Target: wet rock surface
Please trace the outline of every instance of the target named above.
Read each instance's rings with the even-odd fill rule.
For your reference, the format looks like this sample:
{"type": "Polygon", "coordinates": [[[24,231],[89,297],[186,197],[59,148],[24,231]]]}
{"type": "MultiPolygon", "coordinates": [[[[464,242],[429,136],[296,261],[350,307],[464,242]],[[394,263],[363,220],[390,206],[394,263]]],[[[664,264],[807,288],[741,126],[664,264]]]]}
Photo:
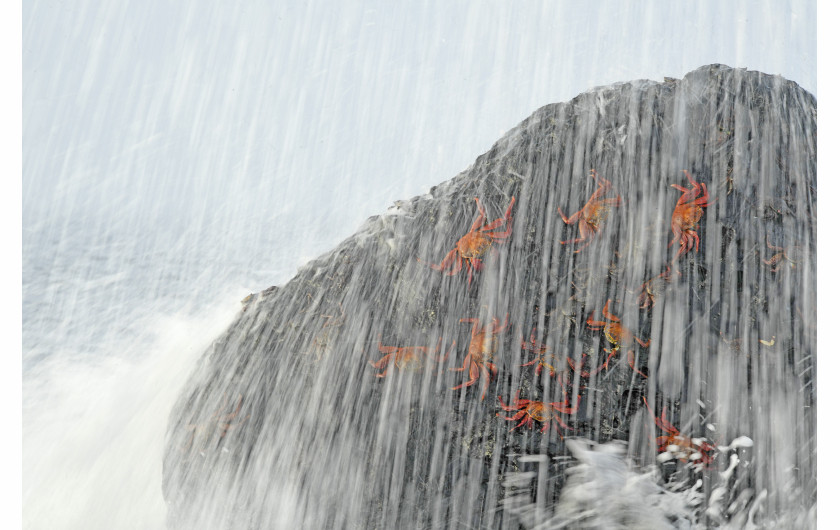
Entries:
{"type": "Polygon", "coordinates": [[[624,442],[624,460],[635,469],[656,469],[660,486],[695,492],[683,515],[664,514],[657,520],[710,526],[782,519],[799,507],[813,507],[816,494],[816,99],[791,81],[757,72],[712,65],[664,82],[637,81],[593,89],[566,103],[546,105],[509,132],[467,170],[422,196],[397,203],[327,254],[306,265],[286,286],[269,288],[244,300],[242,314],[204,355],[170,416],[163,484],[172,528],[348,528],[531,527],[545,520],[572,525],[560,512],[575,513],[575,527],[598,528],[598,498],[574,500],[570,471],[582,456],[570,453],[569,441],[624,442]],[[741,436],[754,443],[730,444],[741,436]],[[575,501],[586,507],[568,511],[575,501]]]}

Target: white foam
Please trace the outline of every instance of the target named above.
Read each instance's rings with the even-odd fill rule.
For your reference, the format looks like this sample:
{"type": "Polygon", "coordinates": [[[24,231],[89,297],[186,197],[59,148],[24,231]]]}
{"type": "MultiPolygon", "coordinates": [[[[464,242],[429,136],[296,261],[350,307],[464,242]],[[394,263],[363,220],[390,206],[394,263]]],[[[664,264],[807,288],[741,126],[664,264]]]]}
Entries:
{"type": "Polygon", "coordinates": [[[74,355],[59,354],[28,374],[24,384],[23,463],[23,527],[35,529],[97,529],[132,528],[155,529],[165,527],[166,508],[161,493],[162,462],[165,430],[173,404],[200,355],[230,323],[238,310],[241,293],[236,293],[227,302],[216,304],[223,309],[208,310],[203,318],[189,318],[178,314],[159,316],[148,319],[156,340],[149,344],[122,344],[124,349],[107,358],[81,359],[74,355]]]}

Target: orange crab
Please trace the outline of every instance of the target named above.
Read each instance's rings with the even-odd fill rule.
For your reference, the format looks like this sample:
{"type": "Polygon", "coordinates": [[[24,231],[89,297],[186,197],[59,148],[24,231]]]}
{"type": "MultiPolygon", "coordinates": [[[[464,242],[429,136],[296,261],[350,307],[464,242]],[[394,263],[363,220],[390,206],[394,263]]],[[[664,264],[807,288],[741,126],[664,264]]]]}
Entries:
{"type": "Polygon", "coordinates": [[[497,318],[493,318],[491,326],[479,327],[480,322],[477,318],[461,319],[461,323],[468,322],[473,324],[469,351],[462,368],[450,368],[450,371],[465,371],[469,369],[470,380],[452,388],[452,390],[456,390],[470,386],[477,382],[481,374],[485,375],[481,401],[485,398],[486,392],[489,387],[490,378],[497,373],[497,367],[491,362],[498,347],[497,334],[503,331],[509,326],[507,315],[501,324],[497,318]]]}
{"type": "Polygon", "coordinates": [[[789,262],[791,268],[795,268],[801,259],[800,255],[803,249],[799,246],[787,247],[774,246],[770,244],[769,239],[766,239],[767,247],[771,250],[779,251],[768,259],[766,260],[762,260],[765,264],[770,266],[770,272],[778,272],[782,265],[785,261],[789,262]]]}
{"type": "Polygon", "coordinates": [[[578,253],[592,243],[592,236],[598,233],[602,222],[606,219],[611,207],[618,207],[622,201],[620,195],[612,198],[600,198],[613,188],[610,181],[600,176],[595,170],[591,168],[590,175],[598,183],[598,187],[585,204],[581,210],[569,217],[565,216],[560,207],[556,209],[566,224],[578,223],[580,238],[559,242],[563,244],[576,243],[587,241],[584,245],[573,252],[578,253]]]}
{"type": "Polygon", "coordinates": [[[699,246],[699,237],[696,230],[698,224],[703,214],[703,209],[712,204],[708,202],[708,195],[705,183],[700,184],[693,179],[687,170],[683,170],[691,185],[691,190],[675,184],[670,185],[684,193],[679,199],[672,215],[671,226],[675,238],[669,243],[668,248],[680,240],[680,247],[674,261],[693,248],[696,252],[699,246]]]}
{"type": "Polygon", "coordinates": [[[561,414],[574,414],[578,409],[581,397],[577,395],[577,402],[571,407],[564,392],[565,402],[553,402],[533,401],[525,399],[519,399],[519,389],[517,391],[512,405],[506,405],[502,400],[502,396],[498,397],[502,409],[510,412],[518,411],[514,416],[508,417],[497,414],[506,420],[512,421],[523,420],[518,424],[509,430],[513,431],[524,424],[529,428],[533,428],[534,420],[544,424],[541,430],[542,433],[546,433],[550,425],[553,425],[558,434],[563,435],[559,428],[570,429],[562,420],[561,414]]]}
{"type": "MultiPolygon", "coordinates": [[[[436,355],[441,350],[442,336],[438,342],[436,348],[433,353],[428,353],[430,348],[418,346],[405,347],[385,346],[380,341],[378,347],[380,352],[386,355],[376,362],[369,361],[369,364],[378,370],[385,370],[375,375],[380,378],[387,376],[391,363],[400,370],[408,370],[419,371],[423,369],[428,359],[438,363],[446,360],[451,352],[451,348],[442,358],[436,355]]],[[[452,347],[456,344],[453,340],[452,347]]]]}
{"type": "Polygon", "coordinates": [[[529,342],[526,342],[523,337],[521,341],[522,348],[535,354],[538,356],[529,362],[521,365],[522,367],[536,365],[535,373],[538,377],[544,368],[548,370],[551,378],[555,378],[562,383],[562,373],[560,369],[550,363],[551,360],[560,360],[552,354],[548,353],[546,344],[536,342],[535,333],[536,328],[532,329],[529,342]]]}
{"type": "Polygon", "coordinates": [[[712,464],[716,456],[717,446],[713,443],[707,442],[705,438],[690,438],[684,435],[665,418],[666,409],[663,405],[662,415],[657,417],[643,396],[644,402],[655,422],[658,427],[669,434],[665,436],[656,437],[657,450],[661,454],[668,454],[660,460],[668,460],[676,458],[685,463],[699,463],[706,467],[712,464]]]}
{"type": "Polygon", "coordinates": [[[418,258],[419,262],[427,264],[434,270],[445,271],[448,276],[456,275],[462,268],[465,260],[468,271],[468,284],[471,284],[473,270],[480,271],[483,267],[482,258],[491,248],[494,241],[500,241],[508,238],[512,230],[512,218],[511,213],[516,197],[512,197],[504,216],[486,225],[481,226],[487,217],[479,199],[474,197],[480,214],[474,221],[468,233],[461,237],[453,250],[448,253],[439,265],[432,263],[424,262],[418,258]],[[501,232],[492,232],[504,224],[508,224],[506,230],[501,232]]]}
{"type": "Polygon", "coordinates": [[[204,451],[214,442],[218,443],[229,431],[245,422],[250,416],[250,414],[241,419],[236,423],[233,422],[241,410],[243,398],[240,394],[236,403],[236,407],[234,411],[228,414],[222,414],[228,400],[227,393],[225,393],[222,404],[218,410],[206,421],[193,424],[187,424],[186,429],[191,433],[186,443],[182,446],[181,451],[186,452],[195,446],[203,456],[204,451]]]}
{"type": "Polygon", "coordinates": [[[642,309],[654,306],[657,297],[665,288],[666,284],[671,280],[671,269],[669,265],[664,272],[644,282],[638,290],[639,294],[637,299],[640,307],[642,309]]]}
{"type": "MultiPolygon", "coordinates": [[[[571,359],[567,357],[568,363],[575,371],[579,371],[583,377],[588,377],[593,373],[597,373],[607,368],[610,360],[617,353],[621,346],[630,343],[634,340],[642,347],[648,347],[650,344],[650,339],[643,341],[622,325],[620,319],[608,311],[609,304],[612,300],[608,299],[601,313],[609,320],[607,321],[598,321],[594,320],[594,311],[587,320],[588,327],[593,330],[603,330],[604,335],[608,342],[613,346],[612,351],[604,347],[604,351],[608,353],[607,359],[593,372],[580,371],[584,364],[583,359],[577,366],[571,359]]],[[[632,350],[628,354],[628,363],[633,371],[646,378],[647,376],[635,367],[635,357],[632,350]]],[[[585,357],[584,353],[581,357],[585,357]]]]}

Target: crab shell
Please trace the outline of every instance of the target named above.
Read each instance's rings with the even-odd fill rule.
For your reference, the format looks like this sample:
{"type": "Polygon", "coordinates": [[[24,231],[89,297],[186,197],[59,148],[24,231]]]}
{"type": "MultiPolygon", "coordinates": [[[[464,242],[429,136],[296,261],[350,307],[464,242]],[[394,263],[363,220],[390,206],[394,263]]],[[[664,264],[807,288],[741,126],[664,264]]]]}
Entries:
{"type": "Polygon", "coordinates": [[[549,406],[543,402],[530,402],[525,408],[526,414],[532,419],[543,423],[552,420],[557,413],[549,406]]]}
{"type": "Polygon", "coordinates": [[[456,248],[461,257],[470,260],[482,257],[492,246],[493,239],[489,236],[481,232],[470,232],[462,237],[457,243],[456,248]]]}
{"type": "Polygon", "coordinates": [[[692,203],[681,205],[677,205],[672,216],[672,225],[681,230],[685,230],[694,229],[697,225],[703,214],[702,206],[692,203]]]}
{"type": "Polygon", "coordinates": [[[416,372],[422,371],[425,365],[425,361],[424,357],[427,353],[425,347],[408,347],[401,351],[394,357],[394,365],[401,370],[410,370],[416,372]]]}
{"type": "Polygon", "coordinates": [[[491,361],[498,348],[498,339],[495,334],[484,334],[483,337],[480,335],[476,335],[472,340],[469,347],[469,354],[473,359],[491,361]]]}
{"type": "Polygon", "coordinates": [[[618,323],[607,323],[604,327],[603,332],[608,341],[612,344],[617,346],[623,344],[633,341],[634,337],[632,333],[618,323]]]}
{"type": "Polygon", "coordinates": [[[592,227],[593,231],[598,232],[601,224],[608,216],[610,212],[610,207],[605,206],[605,200],[600,200],[591,204],[587,203],[583,209],[583,217],[586,223],[592,227]]]}

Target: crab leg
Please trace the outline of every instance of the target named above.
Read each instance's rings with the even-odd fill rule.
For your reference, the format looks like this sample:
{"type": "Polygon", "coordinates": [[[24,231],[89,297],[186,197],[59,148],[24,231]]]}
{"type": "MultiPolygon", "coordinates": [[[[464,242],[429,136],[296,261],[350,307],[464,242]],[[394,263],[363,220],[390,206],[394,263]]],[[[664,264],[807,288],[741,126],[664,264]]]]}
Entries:
{"type": "Polygon", "coordinates": [[[681,205],[689,203],[699,195],[701,190],[698,186],[691,189],[685,188],[677,184],[671,184],[671,188],[672,187],[684,193],[678,200],[678,205],[681,205]]]}
{"type": "Polygon", "coordinates": [[[686,229],[682,231],[680,236],[681,240],[681,252],[685,253],[693,248],[696,250],[699,249],[699,236],[695,230],[691,229],[686,229]]]}
{"type": "Polygon", "coordinates": [[[785,250],[784,247],[771,245],[769,241],[769,236],[766,236],[766,243],[768,248],[772,250],[783,251],[785,250]]]}
{"type": "Polygon", "coordinates": [[[582,354],[581,362],[576,366],[571,358],[567,357],[568,363],[573,370],[579,372],[582,377],[589,377],[607,368],[611,359],[616,353],[617,349],[611,350],[604,348],[604,351],[608,353],[607,359],[592,372],[584,371],[582,369],[584,362],[583,358],[587,356],[586,354],[582,354]]]}
{"type": "MultiPolygon", "coordinates": [[[[527,411],[525,410],[521,410],[511,417],[508,417],[500,415],[503,419],[513,421],[519,420],[521,418],[525,415],[527,411]]],[[[521,423],[520,424],[514,427],[515,428],[522,424],[521,423]]],[[[514,410],[512,409],[505,409],[508,410],[514,410]]]]}
{"type": "Polygon", "coordinates": [[[475,199],[479,211],[479,215],[474,221],[470,228],[469,232],[474,232],[479,228],[486,218],[486,214],[477,196],[473,199],[475,199]]]}
{"type": "MultiPolygon", "coordinates": [[[[481,375],[482,366],[481,368],[479,364],[474,361],[471,361],[469,367],[469,373],[470,379],[466,382],[452,388],[455,390],[465,387],[470,386],[478,381],[481,375]]],[[[489,379],[489,372],[488,377],[489,379]]]]}
{"type": "Polygon", "coordinates": [[[536,326],[532,328],[531,334],[529,339],[530,343],[526,342],[524,338],[521,333],[521,327],[520,329],[521,347],[530,351],[535,352],[545,353],[547,347],[542,343],[538,348],[535,335],[536,331],[536,326]]]}
{"type": "Polygon", "coordinates": [[[193,444],[195,438],[196,432],[198,425],[188,425],[187,428],[188,430],[192,431],[189,436],[188,440],[186,442],[181,448],[181,452],[186,452],[190,450],[193,444]]]}
{"type": "Polygon", "coordinates": [[[471,356],[468,354],[465,359],[464,362],[463,366],[460,368],[451,368],[448,370],[455,372],[461,372],[466,371],[471,361],[471,356]]]}
{"type": "Polygon", "coordinates": [[[494,364],[488,362],[486,365],[481,367],[483,371],[485,376],[482,394],[480,400],[484,401],[490,383],[491,377],[491,370],[494,377],[497,375],[497,369],[494,364]]]}
{"type": "Polygon", "coordinates": [[[645,397],[643,397],[643,401],[653,417],[656,425],[660,428],[671,434],[678,434],[681,432],[675,427],[665,418],[666,412],[666,408],[664,405],[662,410],[661,417],[657,417],[647,402],[645,397]]]}
{"type": "Polygon", "coordinates": [[[485,226],[480,230],[487,235],[496,239],[503,239],[508,237],[512,231],[511,212],[515,201],[515,197],[512,197],[508,207],[503,218],[500,218],[485,226]],[[490,232],[488,231],[493,230],[506,223],[509,224],[504,232],[490,232]]]}
{"type": "MultiPolygon", "coordinates": [[[[459,385],[451,388],[452,390],[456,390],[470,386],[475,383],[479,379],[480,373],[476,364],[472,363],[469,371],[470,379],[467,381],[459,385]]],[[[457,371],[462,371],[461,369],[457,371]]]]}
{"type": "MultiPolygon", "coordinates": [[[[489,387],[490,377],[490,373],[486,367],[480,366],[476,363],[472,361],[470,368],[470,375],[471,379],[455,387],[452,387],[452,390],[456,390],[470,386],[478,381],[483,371],[486,376],[484,382],[482,395],[480,399],[482,400],[486,397],[486,392],[489,387]]],[[[496,372],[496,367],[490,363],[486,364],[493,369],[494,374],[496,372]]]]}
{"type": "Polygon", "coordinates": [[[518,424],[511,428],[509,432],[510,432],[523,425],[524,424],[529,423],[530,417],[526,415],[527,410],[523,410],[511,417],[503,417],[504,419],[514,421],[522,418],[522,421],[518,424]]]}
{"type": "Polygon", "coordinates": [[[475,334],[477,326],[479,322],[480,321],[476,318],[463,318],[458,321],[461,323],[473,323],[473,334],[475,334]]]}
{"type": "Polygon", "coordinates": [[[378,348],[380,352],[386,354],[386,355],[376,362],[372,361],[367,361],[371,366],[378,370],[385,368],[385,371],[380,374],[376,374],[376,377],[384,377],[387,373],[389,366],[389,364],[399,352],[399,347],[393,346],[386,346],[381,343],[381,333],[379,336],[378,348]]]}
{"type": "Polygon", "coordinates": [[[395,353],[390,353],[382,357],[379,361],[373,362],[375,361],[367,361],[370,365],[378,370],[385,368],[394,357],[395,353]]]}
{"type": "Polygon", "coordinates": [[[634,338],[640,346],[644,347],[648,347],[650,345],[651,341],[650,337],[647,341],[643,341],[637,337],[634,336],[634,338]]]}
{"type": "MultiPolygon", "coordinates": [[[[549,375],[552,379],[553,378],[557,376],[556,369],[555,371],[553,367],[549,366],[551,365],[539,364],[535,370],[535,374],[539,377],[541,373],[545,365],[549,367],[549,375]]],[[[555,357],[550,355],[549,357],[557,359],[555,357]]],[[[558,382],[560,382],[560,380],[558,377],[558,382]]]]}
{"type": "MultiPolygon", "coordinates": [[[[497,228],[508,221],[508,219],[503,217],[496,220],[481,228],[480,231],[486,234],[486,235],[495,236],[498,238],[498,234],[489,231],[497,228]]],[[[508,236],[510,231],[510,226],[506,230],[508,236]]],[[[499,234],[504,234],[504,232],[500,232],[499,234]]]]}
{"type": "Polygon", "coordinates": [[[567,224],[572,224],[577,221],[578,221],[583,212],[583,208],[569,217],[567,218],[559,206],[557,210],[561,217],[563,221],[567,224]]]}
{"type": "Polygon", "coordinates": [[[776,273],[774,272],[778,272],[781,266],[780,263],[782,263],[786,257],[788,259],[784,252],[780,252],[771,257],[769,260],[761,260],[766,264],[771,266],[770,271],[776,273]]]}
{"type": "Polygon", "coordinates": [[[213,419],[221,418],[220,417],[227,403],[228,399],[227,392],[225,392],[223,396],[223,400],[219,408],[211,417],[213,419]]]}
{"type": "MultiPolygon", "coordinates": [[[[669,248],[680,239],[682,247],[684,244],[682,231],[680,227],[672,224],[672,230],[674,237],[672,241],[668,244],[668,248],[669,248]]],[[[682,254],[677,254],[680,255],[682,254]]]]}
{"type": "MultiPolygon", "coordinates": [[[[541,433],[545,434],[548,430],[551,425],[551,419],[548,420],[548,421],[544,423],[543,427],[540,430],[541,433]]],[[[554,426],[557,431],[559,435],[560,433],[559,426],[555,425],[554,426]]]]}
{"type": "Polygon", "coordinates": [[[494,239],[505,239],[511,235],[512,229],[512,224],[509,224],[508,228],[503,232],[485,232],[485,235],[489,236],[494,239]]]}
{"type": "Polygon", "coordinates": [[[512,208],[515,202],[515,196],[512,196],[508,207],[505,213],[505,219],[509,221],[510,219],[511,221],[511,216],[512,208]]]}
{"type": "Polygon", "coordinates": [[[429,262],[424,261],[417,257],[417,261],[426,265],[430,267],[435,270],[442,271],[450,267],[457,256],[457,247],[447,254],[440,264],[436,264],[429,262]]]}
{"type": "MultiPolygon", "coordinates": [[[[595,232],[588,228],[584,231],[583,227],[581,230],[581,233],[585,233],[586,235],[579,239],[573,240],[575,242],[585,241],[587,242],[572,252],[574,253],[579,253],[583,250],[587,248],[594,240],[594,238],[588,235],[595,232]]],[[[566,243],[561,241],[561,245],[566,243]]]]}
{"type": "MultiPolygon", "coordinates": [[[[220,438],[224,437],[230,430],[243,424],[246,420],[250,418],[250,414],[249,414],[236,423],[219,423],[219,427],[221,431],[220,438]]],[[[232,419],[234,418],[229,418],[232,419]]]]}
{"type": "Polygon", "coordinates": [[[226,420],[233,419],[236,415],[240,411],[242,403],[242,395],[240,394],[237,402],[237,406],[236,410],[232,413],[224,416],[222,416],[222,410],[226,407],[228,400],[227,392],[225,391],[222,404],[219,408],[211,417],[212,420],[220,422],[226,420]]]}
{"type": "Polygon", "coordinates": [[[602,328],[608,324],[607,322],[603,321],[599,321],[593,320],[594,314],[594,310],[589,319],[587,319],[587,324],[590,328],[591,329],[596,330],[602,328]]]}
{"type": "Polygon", "coordinates": [[[644,378],[645,378],[649,377],[643,373],[638,369],[636,368],[635,363],[635,356],[633,351],[629,351],[631,352],[628,352],[628,363],[632,370],[636,373],[640,375],[644,378]]]}
{"type": "Polygon", "coordinates": [[[603,309],[602,310],[602,314],[606,317],[614,321],[615,322],[620,322],[620,319],[614,315],[611,314],[608,310],[609,305],[612,301],[612,299],[608,299],[603,309]]]}
{"type": "Polygon", "coordinates": [[[615,348],[609,351],[607,348],[604,348],[604,351],[608,353],[608,355],[605,361],[601,366],[595,373],[607,368],[610,361],[616,354],[619,348],[615,348]]]}
{"type": "Polygon", "coordinates": [[[558,412],[566,414],[573,414],[577,412],[579,408],[581,398],[578,394],[576,403],[572,406],[568,406],[568,397],[561,403],[558,402],[550,403],[551,407],[558,412]]]}
{"type": "Polygon", "coordinates": [[[705,182],[702,185],[695,181],[687,170],[682,170],[692,186],[691,190],[673,183],[671,186],[683,192],[683,196],[680,197],[678,204],[684,204],[694,199],[699,196],[702,188],[703,194],[706,194],[705,182]]]}
{"type": "Polygon", "coordinates": [[[604,199],[600,202],[605,205],[612,206],[620,206],[621,204],[621,197],[619,196],[615,196],[617,197],[604,199]]]}
{"type": "Polygon", "coordinates": [[[484,269],[484,265],[480,258],[463,258],[467,262],[468,272],[468,286],[471,285],[471,280],[473,276],[473,271],[479,272],[484,269]]]}
{"type": "MultiPolygon", "coordinates": [[[[598,181],[598,186],[594,193],[591,195],[586,204],[592,203],[594,201],[598,199],[607,193],[611,188],[611,184],[605,186],[602,182],[598,181]]],[[[601,180],[608,183],[605,178],[601,180]]]]}
{"type": "Polygon", "coordinates": [[[587,247],[592,241],[592,239],[588,237],[590,232],[586,232],[583,225],[580,230],[582,235],[582,237],[564,241],[560,241],[559,243],[564,245],[567,244],[572,244],[584,241],[588,241],[585,245],[578,249],[573,252],[577,253],[581,250],[587,247]]]}
{"type": "Polygon", "coordinates": [[[220,438],[224,437],[230,429],[240,425],[250,417],[250,414],[243,418],[237,423],[230,423],[239,413],[241,411],[243,398],[240,393],[235,411],[222,417],[217,419],[217,426],[221,431],[220,438]]]}
{"type": "Polygon", "coordinates": [[[496,318],[493,319],[493,326],[489,332],[494,335],[501,331],[505,330],[509,326],[508,315],[507,313],[504,320],[503,324],[499,324],[499,320],[496,318]]]}
{"type": "Polygon", "coordinates": [[[502,408],[507,411],[515,411],[520,409],[530,401],[523,399],[519,399],[520,390],[517,390],[516,395],[515,393],[514,399],[515,405],[506,405],[502,400],[501,396],[498,396],[499,401],[502,408]]]}
{"type": "MultiPolygon", "coordinates": [[[[456,254],[455,257],[455,263],[454,267],[450,271],[446,273],[448,276],[452,276],[456,274],[461,270],[463,263],[463,259],[456,254]]],[[[456,252],[456,249],[451,252],[456,252]]],[[[443,270],[442,268],[438,270],[443,270]]]]}
{"type": "Polygon", "coordinates": [[[596,172],[593,167],[590,171],[590,176],[598,182],[599,186],[604,186],[608,189],[612,187],[611,182],[596,172]]]}
{"type": "Polygon", "coordinates": [[[542,432],[546,432],[549,423],[552,423],[552,420],[557,423],[553,423],[555,430],[563,440],[563,434],[559,427],[567,430],[571,428],[564,422],[563,422],[561,418],[557,416],[553,416],[549,421],[544,428],[542,432]]]}
{"type": "Polygon", "coordinates": [[[671,279],[671,266],[667,265],[666,270],[658,275],[646,281],[640,286],[638,298],[637,299],[642,309],[653,306],[655,302],[654,298],[657,293],[651,287],[656,280],[660,279],[665,282],[669,282],[671,279]]]}

